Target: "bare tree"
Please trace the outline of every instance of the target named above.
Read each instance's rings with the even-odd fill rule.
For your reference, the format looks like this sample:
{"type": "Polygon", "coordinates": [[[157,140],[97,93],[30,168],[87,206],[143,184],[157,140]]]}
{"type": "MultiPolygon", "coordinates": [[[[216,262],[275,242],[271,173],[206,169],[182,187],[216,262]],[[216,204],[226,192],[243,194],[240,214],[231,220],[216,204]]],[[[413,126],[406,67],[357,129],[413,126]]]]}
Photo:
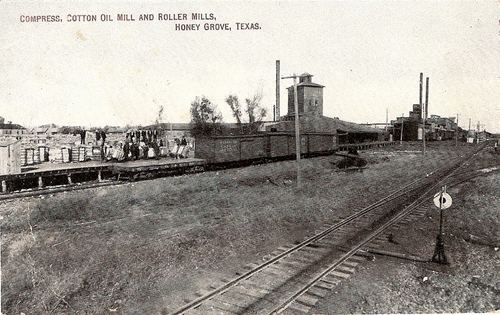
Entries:
{"type": "Polygon", "coordinates": [[[164,106],[162,105],[160,105],[158,110],[158,114],[156,120],[155,119],[155,124],[159,124],[163,122],[163,118],[164,106]]]}
{"type": "Polygon", "coordinates": [[[251,124],[255,123],[259,123],[264,119],[267,114],[267,113],[266,109],[261,107],[260,103],[262,99],[262,93],[258,92],[249,98],[246,98],[246,103],[247,107],[245,111],[248,115],[248,122],[251,124]]]}
{"type": "Polygon", "coordinates": [[[229,105],[236,120],[238,125],[241,125],[241,120],[242,116],[241,105],[240,105],[238,97],[235,95],[229,95],[226,99],[226,103],[229,105]]]}
{"type": "Polygon", "coordinates": [[[267,112],[265,108],[261,107],[262,93],[258,92],[252,96],[244,100],[246,105],[244,111],[247,115],[248,119],[248,124],[242,125],[243,121],[243,109],[241,105],[237,96],[232,94],[226,97],[226,102],[229,106],[240,128],[240,132],[249,134],[254,133],[258,130],[263,120],[266,116],[267,112]]]}
{"type": "Polygon", "coordinates": [[[260,105],[262,98],[262,93],[257,91],[252,97],[245,99],[247,107],[245,111],[248,115],[248,120],[249,124],[248,133],[255,133],[259,128],[263,120],[267,114],[267,110],[260,105]]]}

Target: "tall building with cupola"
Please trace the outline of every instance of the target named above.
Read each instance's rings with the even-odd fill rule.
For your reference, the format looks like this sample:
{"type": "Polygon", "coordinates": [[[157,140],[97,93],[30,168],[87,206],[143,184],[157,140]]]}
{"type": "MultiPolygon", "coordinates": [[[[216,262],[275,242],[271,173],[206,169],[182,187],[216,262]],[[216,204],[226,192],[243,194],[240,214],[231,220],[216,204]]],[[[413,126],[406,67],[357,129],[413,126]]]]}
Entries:
{"type": "MultiPolygon", "coordinates": [[[[307,73],[303,73],[300,77],[297,86],[298,107],[298,111],[299,115],[304,115],[302,114],[317,116],[323,116],[323,90],[324,86],[317,83],[312,82],[313,75],[307,73]]],[[[295,116],[294,101],[294,85],[288,87],[288,116],[295,116]]]]}

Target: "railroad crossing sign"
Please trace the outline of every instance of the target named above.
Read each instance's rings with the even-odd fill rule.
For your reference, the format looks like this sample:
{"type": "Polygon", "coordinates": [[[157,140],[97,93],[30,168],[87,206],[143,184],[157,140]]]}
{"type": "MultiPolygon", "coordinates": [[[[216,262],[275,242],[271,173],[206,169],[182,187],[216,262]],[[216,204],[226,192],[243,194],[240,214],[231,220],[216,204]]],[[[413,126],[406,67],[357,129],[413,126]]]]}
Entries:
{"type": "Polygon", "coordinates": [[[441,190],[441,191],[434,196],[434,203],[438,208],[440,213],[439,228],[439,233],[436,239],[435,250],[431,261],[443,264],[448,264],[447,258],[445,254],[444,245],[443,222],[443,210],[449,208],[452,203],[452,199],[450,195],[446,191],[446,184],[441,190]]]}
{"type": "Polygon", "coordinates": [[[434,201],[435,206],[439,208],[437,209],[445,209],[449,208],[452,204],[452,199],[450,195],[446,192],[445,191],[441,191],[434,195],[433,201],[434,201]]]}

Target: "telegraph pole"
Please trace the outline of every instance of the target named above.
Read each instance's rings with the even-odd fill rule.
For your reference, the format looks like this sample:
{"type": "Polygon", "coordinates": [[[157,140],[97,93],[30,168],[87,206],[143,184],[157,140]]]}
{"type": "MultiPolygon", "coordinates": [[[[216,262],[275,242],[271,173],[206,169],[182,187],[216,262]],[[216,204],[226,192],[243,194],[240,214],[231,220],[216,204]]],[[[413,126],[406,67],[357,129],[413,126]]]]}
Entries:
{"type": "MultiPolygon", "coordinates": [[[[428,114],[427,112],[428,106],[429,86],[429,77],[426,77],[426,88],[425,101],[425,105],[424,107],[421,98],[420,100],[420,104],[423,114],[423,126],[422,130],[423,146],[423,154],[425,157],[426,149],[426,134],[425,130],[426,118],[428,114]]],[[[422,82],[422,73],[421,75],[421,84],[422,82]]]]}
{"type": "Polygon", "coordinates": [[[402,145],[403,140],[403,136],[404,120],[404,113],[402,113],[401,121],[401,125],[400,140],[400,145],[402,145]]]}
{"type": "Polygon", "coordinates": [[[279,121],[280,119],[280,60],[276,60],[276,102],[274,112],[274,121],[279,121]]]}
{"type": "Polygon", "coordinates": [[[469,123],[467,137],[467,144],[469,141],[471,126],[471,118],[469,118],[469,123]]]}
{"type": "Polygon", "coordinates": [[[282,77],[282,79],[286,79],[293,78],[294,86],[294,100],[295,122],[295,135],[296,157],[296,166],[297,184],[297,188],[301,188],[301,180],[300,163],[301,145],[299,127],[300,126],[299,121],[298,104],[297,81],[298,75],[294,74],[290,76],[282,77]]]}
{"type": "MultiPolygon", "coordinates": [[[[425,119],[425,115],[424,113],[423,122],[422,134],[423,146],[423,153],[424,157],[426,153],[426,149],[425,132],[425,124],[426,120],[425,119]]],[[[422,110],[425,112],[425,109],[422,110]]]]}
{"type": "Polygon", "coordinates": [[[455,138],[456,146],[458,146],[458,133],[459,129],[458,122],[458,118],[459,114],[457,112],[457,114],[456,118],[457,116],[456,127],[455,138]]]}
{"type": "Polygon", "coordinates": [[[386,108],[386,118],[385,131],[387,131],[388,127],[388,108],[386,108]]]}

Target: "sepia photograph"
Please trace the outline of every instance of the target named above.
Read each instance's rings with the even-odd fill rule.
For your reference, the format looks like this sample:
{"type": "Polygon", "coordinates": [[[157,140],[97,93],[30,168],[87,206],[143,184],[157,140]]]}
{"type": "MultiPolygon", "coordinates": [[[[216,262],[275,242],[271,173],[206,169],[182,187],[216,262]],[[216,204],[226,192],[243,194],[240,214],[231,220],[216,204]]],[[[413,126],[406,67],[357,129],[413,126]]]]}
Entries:
{"type": "Polygon", "coordinates": [[[500,313],[500,207],[500,0],[355,1],[285,0],[222,1],[76,0],[18,1],[0,0],[0,315],[54,314],[273,315],[500,313]]]}

